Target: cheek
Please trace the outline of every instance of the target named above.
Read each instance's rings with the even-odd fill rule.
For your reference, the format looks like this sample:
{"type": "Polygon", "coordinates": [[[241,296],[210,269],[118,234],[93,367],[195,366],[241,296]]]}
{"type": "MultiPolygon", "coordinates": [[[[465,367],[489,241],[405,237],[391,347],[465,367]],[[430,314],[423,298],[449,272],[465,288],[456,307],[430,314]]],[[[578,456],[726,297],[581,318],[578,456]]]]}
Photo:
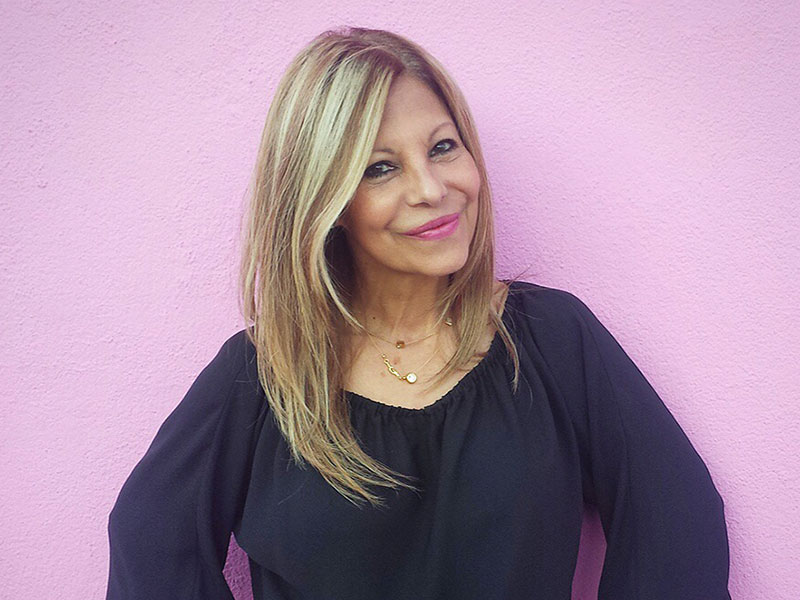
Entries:
{"type": "Polygon", "coordinates": [[[479,191],[481,182],[481,178],[480,173],[474,161],[470,161],[472,167],[473,189],[476,198],[479,191]]]}
{"type": "Polygon", "coordinates": [[[468,165],[465,169],[463,183],[463,190],[468,199],[468,205],[467,213],[469,216],[469,221],[468,234],[470,237],[474,234],[477,223],[478,207],[478,199],[481,183],[480,173],[473,160],[470,160],[468,165]]]}
{"type": "Polygon", "coordinates": [[[471,200],[478,196],[477,195],[480,188],[480,173],[474,160],[469,153],[466,153],[465,160],[461,161],[460,169],[458,174],[460,185],[463,191],[469,195],[471,200]]]}
{"type": "Polygon", "coordinates": [[[390,211],[388,210],[385,202],[382,202],[380,196],[374,193],[370,194],[362,192],[354,197],[346,212],[348,224],[352,230],[367,232],[385,228],[390,221],[391,217],[390,211]]]}

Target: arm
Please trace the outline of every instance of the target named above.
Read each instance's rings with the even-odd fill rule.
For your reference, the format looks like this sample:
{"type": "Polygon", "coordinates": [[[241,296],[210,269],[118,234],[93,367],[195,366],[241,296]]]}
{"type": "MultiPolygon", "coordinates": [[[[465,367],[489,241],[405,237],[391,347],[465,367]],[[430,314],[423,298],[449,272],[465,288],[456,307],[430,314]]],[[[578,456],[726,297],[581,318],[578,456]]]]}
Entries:
{"type": "Polygon", "coordinates": [[[566,293],[573,312],[577,314],[582,358],[582,381],[585,417],[579,428],[584,456],[584,497],[598,508],[608,544],[599,590],[599,600],[681,599],[728,600],[729,552],[723,502],[704,463],[679,425],[644,376],[616,340],[585,304],[572,294],[566,293]]]}
{"type": "Polygon", "coordinates": [[[109,517],[110,567],[106,600],[233,599],[222,572],[232,529],[240,516],[247,488],[253,446],[263,421],[262,400],[249,377],[243,335],[241,331],[229,339],[210,363],[203,369],[181,401],[161,426],[147,451],[125,481],[109,517]]]}

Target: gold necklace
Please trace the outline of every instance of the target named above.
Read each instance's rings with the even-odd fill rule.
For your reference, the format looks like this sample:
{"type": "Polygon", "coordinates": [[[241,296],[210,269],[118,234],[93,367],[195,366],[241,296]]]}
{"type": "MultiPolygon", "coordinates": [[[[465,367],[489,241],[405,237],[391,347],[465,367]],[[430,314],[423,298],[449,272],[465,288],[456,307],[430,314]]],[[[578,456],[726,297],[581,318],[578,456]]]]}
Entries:
{"type": "MultiPolygon", "coordinates": [[[[381,337],[371,333],[365,327],[364,329],[370,336],[375,337],[387,343],[393,344],[397,349],[401,349],[405,347],[426,339],[432,336],[436,333],[435,331],[422,338],[417,339],[410,342],[406,342],[402,340],[398,340],[394,342],[385,339],[381,337]]],[[[446,317],[444,323],[449,326],[452,326],[452,320],[450,317],[446,317]]]]}
{"type": "MultiPolygon", "coordinates": [[[[417,375],[413,370],[405,375],[401,375],[388,359],[385,353],[384,354],[371,338],[376,337],[388,343],[393,343],[371,333],[366,330],[371,342],[379,352],[386,366],[388,371],[402,381],[412,384],[419,380],[417,375]]],[[[437,333],[434,332],[423,338],[406,343],[401,340],[394,342],[396,348],[401,349],[406,346],[428,338],[437,333]]],[[[433,352],[429,358],[418,370],[424,368],[436,354],[438,347],[438,340],[433,352]]],[[[452,326],[452,319],[448,316],[444,321],[447,326],[452,326]]]]}

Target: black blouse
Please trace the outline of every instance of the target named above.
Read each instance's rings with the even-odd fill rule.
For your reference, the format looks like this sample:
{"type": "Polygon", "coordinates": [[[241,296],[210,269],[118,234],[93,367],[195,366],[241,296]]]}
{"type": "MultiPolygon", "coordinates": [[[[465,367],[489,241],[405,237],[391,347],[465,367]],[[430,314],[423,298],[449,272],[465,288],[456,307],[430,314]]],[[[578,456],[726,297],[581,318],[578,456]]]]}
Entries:
{"type": "Polygon", "coordinates": [[[569,599],[578,550],[584,501],[598,507],[608,546],[598,593],[601,600],[728,600],[728,541],[722,500],[701,457],[646,379],[616,340],[581,300],[566,291],[517,280],[512,283],[502,318],[514,338],[520,359],[520,386],[512,393],[513,364],[498,333],[485,357],[438,401],[420,410],[386,405],[348,391],[352,424],[365,451],[394,470],[415,476],[420,492],[372,488],[385,498],[388,508],[356,507],[332,488],[312,467],[297,468],[273,419],[256,374],[255,349],[242,330],[228,339],[160,428],[150,446],[124,483],[109,518],[110,560],[107,600],[232,599],[223,571],[231,531],[248,556],[255,600],[532,599],[569,599]]]}

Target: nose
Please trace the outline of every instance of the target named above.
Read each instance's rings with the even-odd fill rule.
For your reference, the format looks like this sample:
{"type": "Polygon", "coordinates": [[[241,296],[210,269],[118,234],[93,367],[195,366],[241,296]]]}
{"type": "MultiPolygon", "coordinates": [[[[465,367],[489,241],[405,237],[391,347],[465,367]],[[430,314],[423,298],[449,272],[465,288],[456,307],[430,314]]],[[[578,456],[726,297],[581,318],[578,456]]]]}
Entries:
{"type": "Polygon", "coordinates": [[[447,187],[440,173],[437,172],[437,166],[425,162],[410,170],[408,197],[410,203],[415,204],[422,203],[437,204],[444,199],[447,193],[447,187]]]}

